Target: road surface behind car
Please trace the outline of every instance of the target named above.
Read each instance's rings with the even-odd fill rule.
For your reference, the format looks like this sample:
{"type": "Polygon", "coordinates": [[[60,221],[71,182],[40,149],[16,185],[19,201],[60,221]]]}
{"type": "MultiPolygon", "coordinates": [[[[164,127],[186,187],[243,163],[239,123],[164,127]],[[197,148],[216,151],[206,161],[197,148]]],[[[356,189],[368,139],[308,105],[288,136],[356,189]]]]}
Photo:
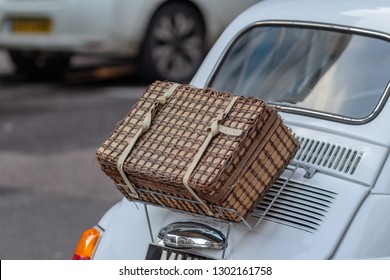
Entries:
{"type": "Polygon", "coordinates": [[[15,74],[4,52],[0,52],[0,244],[0,259],[71,259],[75,248],[83,231],[95,225],[106,210],[122,197],[107,177],[101,172],[95,157],[96,148],[109,136],[115,125],[129,110],[142,93],[145,86],[130,75],[132,73],[126,65],[105,66],[78,68],[69,72],[63,80],[55,82],[30,81],[15,74]]]}

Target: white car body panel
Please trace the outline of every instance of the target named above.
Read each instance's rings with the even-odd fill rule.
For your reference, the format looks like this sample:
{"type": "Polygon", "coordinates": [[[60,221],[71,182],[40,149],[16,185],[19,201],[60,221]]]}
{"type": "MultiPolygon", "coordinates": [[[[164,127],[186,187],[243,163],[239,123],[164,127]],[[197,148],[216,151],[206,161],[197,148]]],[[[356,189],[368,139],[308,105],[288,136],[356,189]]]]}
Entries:
{"type": "Polygon", "coordinates": [[[390,224],[389,219],[385,218],[388,214],[390,210],[390,199],[389,195],[377,195],[371,194],[364,202],[345,235],[336,252],[333,258],[340,259],[366,259],[389,258],[389,234],[390,224]]]}
{"type": "MultiPolygon", "coordinates": [[[[329,203],[317,229],[300,228],[299,223],[293,224],[284,223],[280,220],[263,220],[252,231],[242,224],[231,224],[225,259],[390,259],[390,171],[390,161],[389,157],[390,137],[387,129],[390,116],[390,106],[388,101],[374,119],[366,123],[355,125],[307,116],[287,113],[281,114],[285,121],[300,138],[308,139],[314,143],[327,143],[346,151],[355,151],[361,158],[351,164],[353,171],[345,167],[343,155],[337,154],[334,162],[325,166],[308,157],[316,155],[314,149],[302,147],[292,163],[315,168],[317,172],[310,178],[305,178],[303,169],[299,169],[291,178],[303,186],[308,185],[319,191],[329,194],[329,203]]],[[[386,24],[390,17],[390,9],[388,1],[301,1],[298,5],[304,5],[304,9],[298,7],[296,1],[286,1],[270,0],[261,3],[247,10],[229,26],[211,50],[191,83],[198,87],[207,86],[210,78],[230,44],[239,33],[257,22],[274,21],[303,22],[332,26],[329,22],[347,30],[362,29],[385,36],[390,35],[390,24],[386,24]]],[[[226,233],[228,224],[207,218],[202,218],[152,206],[147,206],[152,232],[152,238],[143,205],[124,199],[107,212],[99,224],[105,231],[94,257],[96,259],[144,259],[149,242],[156,239],[158,231],[171,222],[184,221],[194,221],[206,223],[226,233]]],[[[202,250],[203,254],[221,259],[221,252],[202,250]]]]}

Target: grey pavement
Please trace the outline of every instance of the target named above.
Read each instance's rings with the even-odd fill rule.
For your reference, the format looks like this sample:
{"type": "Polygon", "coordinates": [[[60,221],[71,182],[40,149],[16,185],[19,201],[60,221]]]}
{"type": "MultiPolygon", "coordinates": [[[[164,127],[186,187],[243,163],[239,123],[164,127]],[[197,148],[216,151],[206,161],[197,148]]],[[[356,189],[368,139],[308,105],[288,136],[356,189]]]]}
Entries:
{"type": "MultiPolygon", "coordinates": [[[[4,53],[0,51],[0,259],[71,259],[75,248],[82,232],[96,224],[106,210],[122,198],[118,191],[114,188],[111,180],[102,173],[95,158],[95,151],[112,131],[117,123],[130,109],[145,88],[142,84],[123,81],[85,83],[64,81],[56,83],[52,82],[33,82],[24,80],[12,74],[12,67],[4,53]]],[[[77,72],[78,77],[85,77],[77,72]]]]}

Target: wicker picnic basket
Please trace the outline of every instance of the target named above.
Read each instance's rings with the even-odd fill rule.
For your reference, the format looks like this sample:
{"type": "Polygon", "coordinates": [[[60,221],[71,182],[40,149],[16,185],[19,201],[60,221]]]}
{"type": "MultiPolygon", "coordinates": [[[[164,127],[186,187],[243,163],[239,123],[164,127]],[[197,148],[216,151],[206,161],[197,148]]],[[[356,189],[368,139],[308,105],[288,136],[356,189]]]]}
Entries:
{"type": "Polygon", "coordinates": [[[299,144],[290,129],[286,127],[277,112],[263,101],[257,98],[239,97],[209,88],[201,89],[188,85],[157,81],[147,88],[143,95],[126,116],[117,126],[112,134],[97,151],[97,158],[103,171],[112,178],[119,190],[129,199],[236,222],[249,215],[268,189],[283,171],[298,149],[299,144]]]}

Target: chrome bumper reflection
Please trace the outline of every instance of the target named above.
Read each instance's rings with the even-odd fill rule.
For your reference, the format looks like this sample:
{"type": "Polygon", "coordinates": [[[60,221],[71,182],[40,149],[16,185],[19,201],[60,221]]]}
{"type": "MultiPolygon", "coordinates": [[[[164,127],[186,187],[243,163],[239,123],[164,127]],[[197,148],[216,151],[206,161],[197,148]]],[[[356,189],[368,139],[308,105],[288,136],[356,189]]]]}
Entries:
{"type": "Polygon", "coordinates": [[[193,222],[177,222],[168,225],[160,230],[158,237],[162,240],[164,245],[168,247],[179,248],[184,248],[188,249],[195,248],[211,249],[222,250],[226,248],[227,244],[225,236],[219,231],[207,225],[201,223],[193,222]]]}

